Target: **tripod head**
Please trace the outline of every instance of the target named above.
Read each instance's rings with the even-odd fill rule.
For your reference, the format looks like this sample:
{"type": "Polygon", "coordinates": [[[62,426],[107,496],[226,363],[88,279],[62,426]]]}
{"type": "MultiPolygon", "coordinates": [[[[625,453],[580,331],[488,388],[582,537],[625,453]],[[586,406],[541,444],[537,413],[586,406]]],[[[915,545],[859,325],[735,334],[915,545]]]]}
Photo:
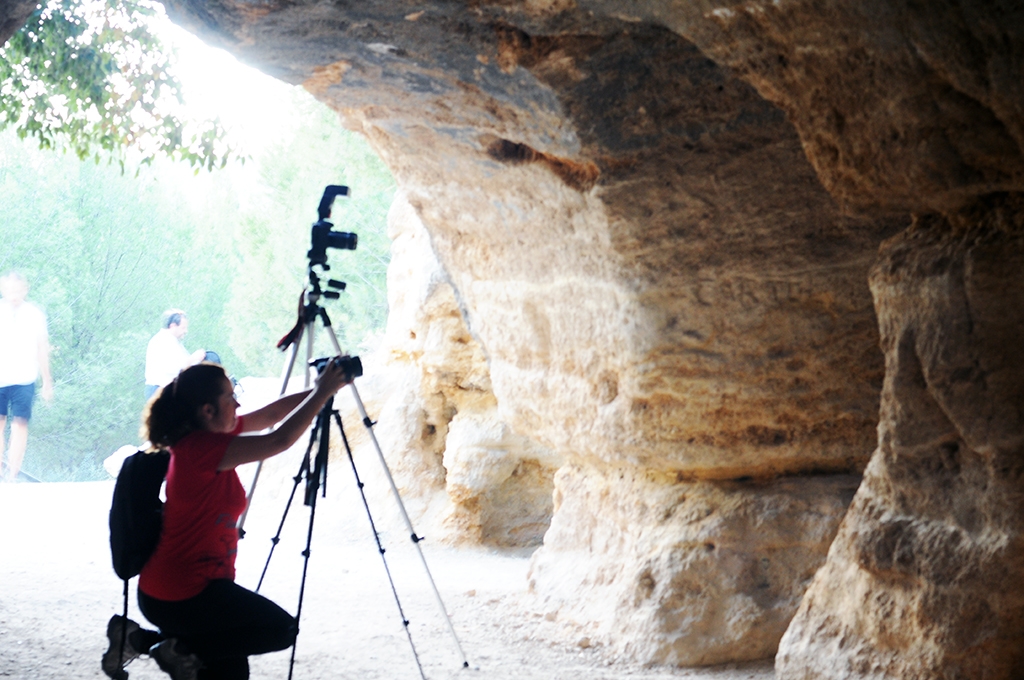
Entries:
{"type": "Polygon", "coordinates": [[[284,337],[280,339],[276,345],[281,351],[286,351],[302,334],[307,325],[319,317],[323,320],[326,326],[331,326],[326,311],[320,304],[320,298],[333,299],[339,299],[340,293],[348,286],[345,282],[329,278],[326,283],[330,290],[324,290],[321,285],[321,278],[311,264],[308,269],[308,277],[309,285],[299,294],[297,319],[295,324],[284,337]]]}
{"type": "MultiPolygon", "coordinates": [[[[321,296],[328,299],[338,299],[340,296],[340,291],[346,290],[347,284],[343,281],[332,279],[328,279],[326,283],[329,290],[325,290],[321,288],[321,278],[311,264],[308,273],[309,286],[305,292],[311,303],[316,303],[321,296]]],[[[330,268],[326,266],[322,267],[326,269],[330,268]]]]}

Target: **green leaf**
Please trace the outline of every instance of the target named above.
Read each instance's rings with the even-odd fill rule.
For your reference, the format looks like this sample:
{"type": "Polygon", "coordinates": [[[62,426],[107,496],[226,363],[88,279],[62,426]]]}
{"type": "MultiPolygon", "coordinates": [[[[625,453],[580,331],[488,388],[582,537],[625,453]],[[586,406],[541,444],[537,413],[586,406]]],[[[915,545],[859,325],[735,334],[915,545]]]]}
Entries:
{"type": "Polygon", "coordinates": [[[149,21],[162,10],[149,0],[90,2],[82,0],[51,0],[40,6],[25,25],[0,50],[0,130],[13,125],[21,137],[36,137],[41,148],[59,148],[73,151],[79,158],[106,157],[123,167],[129,150],[148,163],[158,154],[187,161],[192,167],[222,168],[236,151],[223,141],[224,130],[218,121],[196,121],[184,116],[180,84],[172,74],[175,54],[151,31],[149,21]]]}

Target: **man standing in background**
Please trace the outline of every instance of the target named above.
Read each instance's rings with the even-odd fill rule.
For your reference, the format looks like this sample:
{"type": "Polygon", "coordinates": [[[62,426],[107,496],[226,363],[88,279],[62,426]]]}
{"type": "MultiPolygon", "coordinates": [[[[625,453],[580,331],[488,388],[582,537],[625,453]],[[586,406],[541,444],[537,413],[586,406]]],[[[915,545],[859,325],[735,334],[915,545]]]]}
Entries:
{"type": "Polygon", "coordinates": [[[198,350],[190,355],[184,346],[182,341],[188,330],[188,319],[184,311],[177,309],[171,309],[164,312],[162,319],[162,328],[151,339],[147,348],[145,374],[145,396],[148,400],[159,388],[168,384],[176,378],[180,371],[203,360],[206,354],[205,350],[198,350]]]}
{"type": "Polygon", "coordinates": [[[14,482],[19,474],[27,446],[28,429],[37,378],[42,377],[41,395],[47,403],[52,399],[53,385],[49,362],[50,352],[46,316],[40,308],[26,300],[29,288],[27,281],[21,274],[12,271],[0,279],[0,460],[6,444],[4,436],[8,415],[11,419],[11,432],[4,479],[14,482]]]}

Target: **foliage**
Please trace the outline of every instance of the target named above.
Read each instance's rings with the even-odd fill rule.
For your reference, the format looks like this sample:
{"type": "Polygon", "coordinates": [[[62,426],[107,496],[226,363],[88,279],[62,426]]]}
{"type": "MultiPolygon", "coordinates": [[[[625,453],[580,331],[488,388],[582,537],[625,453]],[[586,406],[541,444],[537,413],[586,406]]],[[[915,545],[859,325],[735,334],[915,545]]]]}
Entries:
{"type": "MultiPolygon", "coordinates": [[[[298,301],[308,279],[307,253],[320,199],[327,184],[343,184],[350,187],[350,198],[337,197],[330,220],[336,231],[355,232],[359,241],[355,251],[328,249],[328,270],[322,278],[325,290],[327,277],[348,283],[338,300],[321,299],[343,351],[354,354],[367,349],[374,332],[383,330],[387,315],[386,271],[390,244],[386,234],[385,217],[395,190],[393,179],[364,141],[337,125],[335,113],[306,96],[293,102],[297,114],[305,123],[292,138],[270,148],[260,168],[258,184],[270,190],[257,195],[244,207],[234,234],[244,273],[234,281],[231,306],[234,311],[230,325],[232,347],[249,367],[263,375],[282,370],[282,358],[267,352],[266,337],[282,338],[298,318],[298,301]]],[[[316,355],[334,354],[326,333],[317,330],[316,355]]]]}
{"type": "Polygon", "coordinates": [[[5,134],[4,163],[0,173],[0,186],[6,209],[0,219],[4,240],[0,270],[18,269],[30,279],[32,299],[46,309],[53,348],[52,369],[57,385],[53,407],[38,404],[33,420],[25,469],[46,479],[98,479],[102,459],[122,444],[136,442],[143,397],[142,376],[145,348],[163,309],[172,306],[187,307],[198,328],[222,316],[228,278],[202,264],[207,257],[192,244],[196,218],[183,213],[178,201],[163,194],[153,174],[140,172],[139,179],[123,176],[113,168],[28,150],[5,134]],[[188,277],[188,295],[182,295],[181,276],[188,277]]]}
{"type": "Polygon", "coordinates": [[[32,286],[29,297],[48,313],[55,392],[53,404],[36,403],[24,470],[47,481],[106,479],[100,462],[123,444],[136,444],[142,403],[145,345],[159,326],[160,313],[169,306],[186,309],[191,320],[185,347],[214,349],[232,375],[279,377],[283,358],[273,346],[295,321],[297,300],[305,279],[306,252],[320,194],[327,183],[351,183],[355,199],[336,202],[335,228],[359,233],[357,251],[330,251],[331,276],[351,283],[340,302],[325,302],[345,349],[357,350],[382,330],[386,316],[385,273],[388,257],[385,217],[394,189],[393,180],[362,139],[341,129],[334,114],[297,90],[288,115],[298,130],[281,125],[281,142],[264,153],[254,153],[252,162],[198,177],[186,167],[160,158],[132,173],[34,149],[9,131],[0,135],[0,191],[6,208],[0,215],[4,246],[0,253],[0,273],[14,268],[24,273],[32,286]]]}
{"type": "Polygon", "coordinates": [[[0,50],[0,129],[13,125],[22,138],[35,137],[41,149],[71,149],[81,160],[92,156],[98,163],[102,154],[117,159],[123,170],[129,148],[139,154],[145,164],[162,154],[183,161],[197,169],[224,166],[232,150],[219,141],[223,133],[219,121],[190,122],[179,115],[182,105],[179,85],[171,69],[172,53],[150,29],[149,20],[160,6],[146,0],[50,0],[42,4],[23,27],[0,50]]]}

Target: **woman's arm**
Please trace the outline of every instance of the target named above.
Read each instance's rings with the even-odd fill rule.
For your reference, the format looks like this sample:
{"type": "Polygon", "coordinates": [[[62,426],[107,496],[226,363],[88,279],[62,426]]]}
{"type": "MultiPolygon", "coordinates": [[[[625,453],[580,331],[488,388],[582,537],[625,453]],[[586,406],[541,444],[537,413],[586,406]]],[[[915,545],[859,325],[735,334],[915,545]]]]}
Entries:
{"type": "Polygon", "coordinates": [[[254,432],[263,430],[276,424],[295,409],[305,398],[311,394],[312,389],[285,396],[250,413],[244,414],[243,427],[243,432],[254,432]]]}
{"type": "Polygon", "coordinates": [[[294,411],[289,414],[274,431],[263,435],[236,436],[228,446],[218,469],[227,470],[246,463],[264,460],[287,449],[296,442],[331,396],[350,381],[346,373],[331,360],[318,377],[315,386],[294,411]]]}

